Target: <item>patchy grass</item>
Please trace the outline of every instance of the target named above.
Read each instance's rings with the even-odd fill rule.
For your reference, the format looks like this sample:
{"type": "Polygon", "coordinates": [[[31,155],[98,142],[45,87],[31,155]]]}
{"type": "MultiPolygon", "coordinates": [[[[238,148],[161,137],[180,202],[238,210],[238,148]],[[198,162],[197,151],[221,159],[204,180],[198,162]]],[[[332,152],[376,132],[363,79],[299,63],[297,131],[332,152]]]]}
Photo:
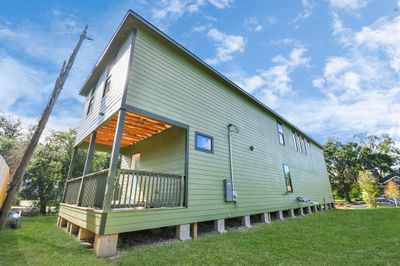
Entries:
{"type": "Polygon", "coordinates": [[[91,250],[86,249],[80,245],[78,241],[55,226],[56,217],[43,217],[27,218],[22,221],[22,228],[15,231],[8,229],[0,233],[0,265],[101,265],[105,264],[132,265],[217,265],[225,264],[236,265],[274,265],[278,264],[285,265],[397,265],[400,261],[400,228],[397,224],[400,218],[400,209],[390,208],[377,209],[337,210],[315,214],[303,218],[289,219],[267,225],[260,225],[248,230],[242,230],[229,232],[223,235],[207,235],[196,240],[182,243],[171,242],[165,245],[153,245],[130,248],[124,248],[119,257],[113,260],[96,258],[91,250]]]}

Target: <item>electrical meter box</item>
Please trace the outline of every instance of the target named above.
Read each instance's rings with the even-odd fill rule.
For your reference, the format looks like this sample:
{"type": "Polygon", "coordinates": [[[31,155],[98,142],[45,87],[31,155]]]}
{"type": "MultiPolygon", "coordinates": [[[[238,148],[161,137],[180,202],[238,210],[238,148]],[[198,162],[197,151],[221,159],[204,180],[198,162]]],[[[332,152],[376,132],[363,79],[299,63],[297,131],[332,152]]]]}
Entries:
{"type": "Polygon", "coordinates": [[[232,202],[232,201],[236,201],[237,199],[236,191],[233,191],[232,186],[232,181],[230,179],[226,179],[223,181],[224,185],[224,193],[225,201],[232,202]]]}

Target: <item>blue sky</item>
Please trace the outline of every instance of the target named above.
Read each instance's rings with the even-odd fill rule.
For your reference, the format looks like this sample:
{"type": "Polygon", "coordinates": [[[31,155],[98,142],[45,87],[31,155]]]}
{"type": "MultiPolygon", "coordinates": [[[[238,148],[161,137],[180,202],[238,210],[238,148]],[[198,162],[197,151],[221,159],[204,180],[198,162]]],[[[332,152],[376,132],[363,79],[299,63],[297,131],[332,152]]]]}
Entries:
{"type": "Polygon", "coordinates": [[[78,126],[84,99],[77,94],[80,87],[128,9],[134,10],[219,71],[322,143],[331,138],[346,140],[359,133],[377,134],[388,133],[399,143],[400,139],[400,0],[330,0],[322,1],[302,0],[241,1],[237,0],[105,1],[14,1],[0,0],[0,112],[20,118],[25,126],[33,124],[41,113],[63,60],[68,58],[85,24],[89,24],[89,35],[96,40],[84,44],[47,128],[61,130],[78,126]]]}

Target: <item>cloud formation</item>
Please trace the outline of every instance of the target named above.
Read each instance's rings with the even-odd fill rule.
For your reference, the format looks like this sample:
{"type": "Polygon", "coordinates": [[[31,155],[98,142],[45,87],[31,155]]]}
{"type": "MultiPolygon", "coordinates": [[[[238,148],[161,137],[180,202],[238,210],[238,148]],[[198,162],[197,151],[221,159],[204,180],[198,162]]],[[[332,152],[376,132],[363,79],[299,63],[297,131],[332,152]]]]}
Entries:
{"type": "Polygon", "coordinates": [[[202,8],[208,4],[218,9],[222,9],[230,7],[234,0],[162,0],[158,2],[157,6],[152,9],[152,17],[158,26],[165,30],[172,21],[175,21],[186,14],[190,14],[198,12],[202,8]]]}
{"type": "MultiPolygon", "coordinates": [[[[400,72],[400,48],[398,44],[400,40],[400,17],[388,18],[383,18],[369,26],[363,27],[359,32],[354,32],[344,26],[337,15],[334,15],[333,34],[346,51],[343,56],[334,56],[328,57],[321,77],[313,80],[313,85],[326,96],[323,100],[310,99],[305,101],[298,107],[307,115],[302,117],[302,121],[297,121],[315,132],[326,131],[331,135],[344,136],[353,132],[363,132],[373,134],[387,132],[398,141],[400,140],[400,126],[398,122],[400,118],[400,90],[398,79],[400,72]],[[309,121],[305,121],[303,117],[313,117],[309,121]],[[315,106],[323,106],[323,108],[315,108],[315,106]]],[[[298,120],[295,114],[291,114],[294,120],[298,120]]]]}
{"type": "Polygon", "coordinates": [[[214,28],[213,28],[208,31],[207,35],[210,39],[214,41],[216,49],[216,54],[214,58],[208,58],[204,61],[211,65],[216,65],[220,63],[225,62],[232,60],[235,54],[239,53],[243,53],[245,50],[246,41],[243,36],[236,35],[226,34],[214,28]]]}
{"type": "Polygon", "coordinates": [[[273,66],[270,67],[264,70],[259,70],[257,74],[243,78],[237,82],[238,84],[249,93],[253,94],[265,104],[273,108],[277,107],[280,97],[284,96],[292,91],[292,83],[291,75],[297,68],[309,66],[308,65],[310,58],[306,56],[307,49],[301,47],[297,47],[292,49],[292,50],[287,57],[281,55],[275,56],[272,60],[273,66]]]}
{"type": "Polygon", "coordinates": [[[366,0],[329,0],[330,5],[334,8],[338,9],[351,10],[356,10],[365,7],[368,3],[368,1],[366,0]]]}

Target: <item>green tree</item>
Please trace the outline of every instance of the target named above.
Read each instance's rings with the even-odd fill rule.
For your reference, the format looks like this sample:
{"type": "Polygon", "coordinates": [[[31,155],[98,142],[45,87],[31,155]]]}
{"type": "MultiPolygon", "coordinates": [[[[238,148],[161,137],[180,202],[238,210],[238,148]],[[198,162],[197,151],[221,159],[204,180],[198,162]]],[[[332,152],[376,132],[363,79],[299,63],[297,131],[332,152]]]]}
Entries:
{"type": "Polygon", "coordinates": [[[400,154],[400,150],[396,147],[394,141],[386,134],[384,134],[380,136],[372,135],[368,136],[364,135],[360,135],[356,136],[358,140],[360,147],[360,162],[363,169],[371,172],[378,181],[386,175],[394,172],[394,166],[399,163],[400,154]]]}
{"type": "MultiPolygon", "coordinates": [[[[63,193],[76,136],[76,131],[73,129],[65,131],[53,131],[50,136],[46,138],[44,142],[38,146],[24,177],[24,181],[23,188],[20,194],[23,198],[38,200],[41,214],[46,214],[46,210],[50,203],[54,201],[58,201],[61,197],[63,193]]],[[[109,157],[106,153],[95,152],[93,162],[93,171],[98,171],[107,168],[109,163],[109,157]]],[[[73,177],[78,177],[82,175],[86,155],[86,151],[79,149],[77,156],[76,165],[73,172],[73,177]]]]}
{"type": "Polygon", "coordinates": [[[338,141],[329,140],[326,144],[324,148],[324,154],[326,162],[328,174],[333,188],[337,192],[338,196],[343,197],[349,202],[351,202],[350,192],[352,191],[353,187],[357,185],[357,180],[360,169],[360,148],[358,144],[354,142],[350,142],[346,144],[344,144],[338,141]]]}
{"type": "Polygon", "coordinates": [[[20,120],[15,120],[8,116],[7,116],[0,114],[0,135],[8,137],[8,138],[15,139],[21,136],[22,135],[21,130],[21,124],[20,120]]]}
{"type": "Polygon", "coordinates": [[[14,120],[10,117],[0,114],[0,155],[2,155],[10,167],[11,173],[16,165],[25,147],[26,143],[26,136],[22,134],[22,130],[20,124],[21,124],[19,120],[14,120]]]}
{"type": "Polygon", "coordinates": [[[376,208],[377,204],[377,199],[379,195],[379,188],[378,183],[376,179],[371,172],[367,171],[361,171],[360,174],[358,181],[361,189],[362,191],[364,201],[366,201],[370,208],[376,208]]]}

